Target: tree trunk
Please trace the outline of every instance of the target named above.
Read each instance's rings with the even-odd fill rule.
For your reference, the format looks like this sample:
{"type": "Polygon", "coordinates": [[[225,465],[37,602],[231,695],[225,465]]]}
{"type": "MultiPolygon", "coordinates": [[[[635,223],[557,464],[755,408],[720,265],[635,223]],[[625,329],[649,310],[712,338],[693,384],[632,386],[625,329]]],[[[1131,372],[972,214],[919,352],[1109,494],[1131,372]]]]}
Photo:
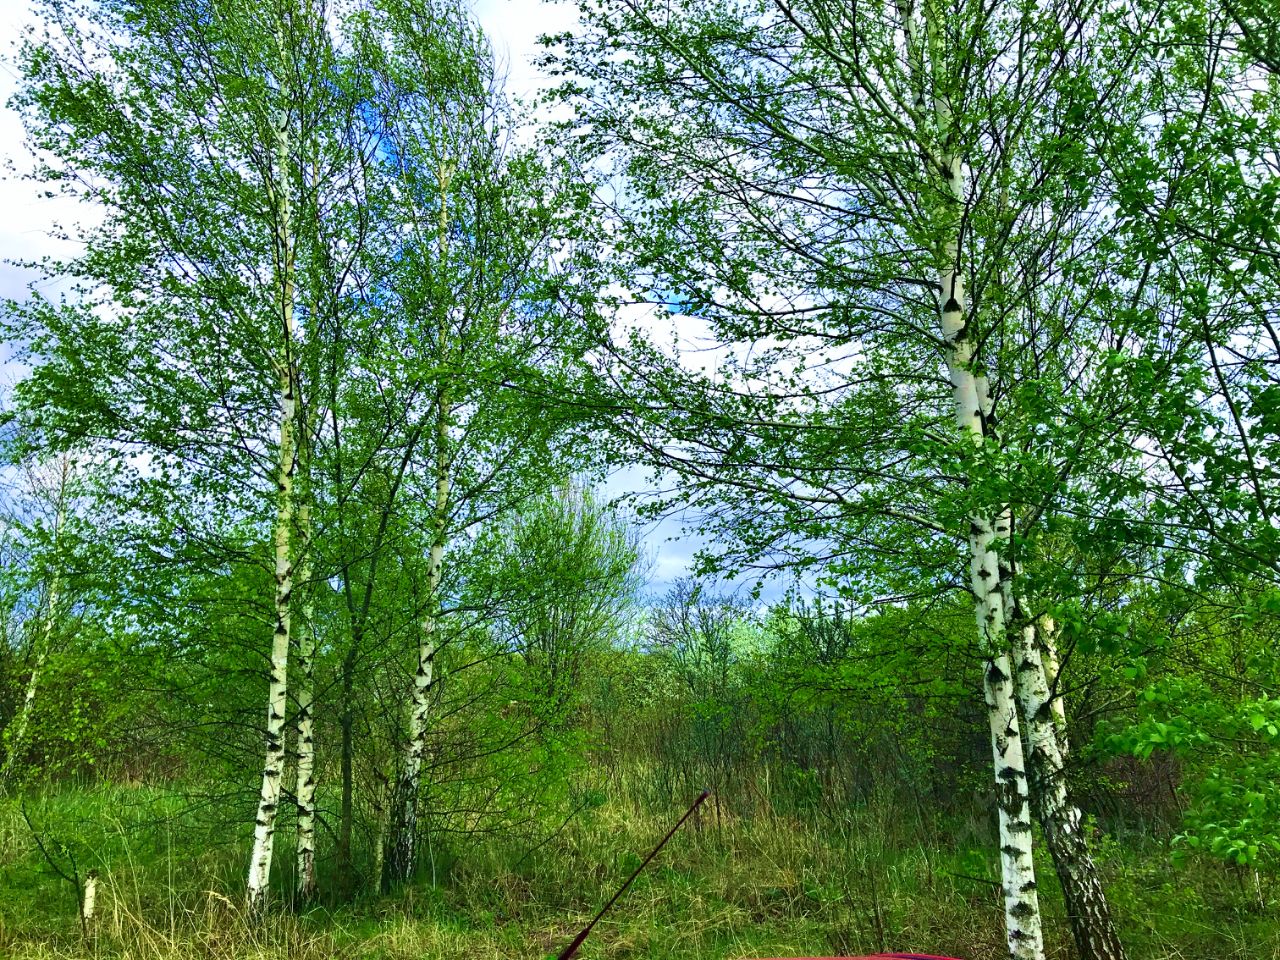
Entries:
{"type": "Polygon", "coordinates": [[[274,529],[275,565],[275,628],[272,642],[265,741],[266,748],[247,887],[247,904],[251,911],[260,911],[265,907],[272,860],[274,834],[285,758],[285,723],[293,580],[292,536],[295,517],[294,484],[297,465],[297,382],[293,352],[295,337],[294,299],[295,267],[292,231],[291,189],[288,180],[289,160],[288,115],[282,111],[276,132],[276,169],[271,191],[275,207],[275,235],[279,291],[278,318],[282,340],[277,367],[279,386],[279,443],[276,515],[274,529]]]}
{"type": "Polygon", "coordinates": [[[341,794],[336,859],[338,878],[338,891],[340,899],[349,901],[354,891],[354,866],[352,852],[354,805],[354,693],[355,653],[359,640],[358,633],[353,635],[352,644],[343,662],[341,681],[342,697],[340,759],[341,794]]]}
{"type": "MultiPolygon", "coordinates": [[[[1019,616],[1012,628],[1017,695],[1026,732],[1032,804],[1055,866],[1073,935],[1081,960],[1124,960],[1125,952],[1111,917],[1109,906],[1082,828],[1081,812],[1068,798],[1065,775],[1065,753],[1060,744],[1060,734],[1036,624],[1019,616]]],[[[1004,571],[1004,597],[1009,610],[1022,613],[1013,585],[1016,563],[1004,571]]]]}
{"type": "Polygon", "coordinates": [[[443,385],[437,395],[435,434],[436,484],[433,510],[433,537],[429,554],[426,589],[426,611],[422,620],[417,666],[414,678],[406,752],[398,781],[391,795],[391,812],[383,867],[382,884],[384,890],[410,879],[415,867],[417,823],[422,771],[426,757],[429,708],[435,675],[434,666],[441,609],[440,590],[443,557],[448,529],[451,489],[448,455],[448,427],[451,411],[448,390],[443,385]]]}
{"type": "MultiPolygon", "coordinates": [[[[970,587],[973,592],[980,647],[985,657],[984,688],[992,747],[998,811],[1007,943],[1010,957],[1016,960],[1044,960],[1042,925],[1034,869],[1028,789],[1013,681],[1005,646],[1006,619],[995,543],[1001,538],[1001,530],[994,528],[989,515],[975,514],[969,518],[970,587]]],[[[962,271],[960,225],[965,204],[963,165],[960,156],[944,152],[939,158],[939,172],[945,181],[939,221],[943,239],[938,249],[940,316],[956,419],[960,430],[972,439],[976,453],[983,446],[991,401],[985,379],[974,369],[972,328],[968,321],[962,271]]],[[[942,149],[947,151],[952,119],[945,97],[935,94],[935,110],[942,149]]],[[[926,32],[932,35],[936,27],[926,15],[926,32]]]]}
{"type": "Polygon", "coordinates": [[[388,794],[387,785],[384,783],[379,793],[376,814],[376,832],[374,848],[374,866],[371,874],[381,883],[386,874],[385,861],[386,850],[388,845],[388,837],[390,806],[389,802],[392,798],[388,794]]]}
{"type": "MultiPolygon", "coordinates": [[[[1005,652],[1006,614],[996,544],[1010,533],[992,524],[992,514],[975,513],[969,519],[969,585],[973,592],[980,650],[987,659],[983,676],[1000,824],[1000,861],[1005,900],[1005,934],[1010,957],[1015,960],[1044,960],[1044,941],[1034,865],[1027,779],[1009,658],[1005,652]]],[[[986,377],[975,370],[973,332],[966,309],[960,229],[965,207],[964,163],[951,147],[952,111],[936,77],[926,78],[934,87],[933,106],[940,148],[936,169],[926,169],[929,176],[942,178],[941,201],[936,220],[941,241],[938,245],[938,298],[955,414],[961,433],[972,439],[975,454],[983,447],[991,405],[986,377]]],[[[935,22],[942,12],[925,2],[925,34],[936,70],[942,24],[935,22]]]]}
{"type": "Polygon", "coordinates": [[[33,656],[31,669],[20,710],[7,731],[6,755],[0,774],[0,786],[6,786],[12,776],[23,747],[31,717],[34,712],[40,679],[48,656],[56,621],[56,611],[60,598],[60,577],[56,569],[50,577],[46,610],[33,645],[33,656]]]}
{"type": "Polygon", "coordinates": [[[58,489],[53,541],[54,557],[47,581],[48,585],[44,613],[32,644],[32,665],[21,707],[6,733],[6,752],[3,765],[0,769],[0,788],[7,785],[12,775],[26,738],[26,732],[35,709],[39,685],[50,650],[60,614],[62,587],[60,547],[62,531],[65,521],[71,462],[65,458],[61,464],[61,476],[58,489]]]}
{"type": "Polygon", "coordinates": [[[429,556],[426,590],[428,608],[422,622],[417,667],[415,671],[406,751],[399,779],[392,795],[392,819],[384,862],[383,889],[408,881],[415,868],[417,823],[422,771],[426,757],[428,724],[440,612],[440,587],[450,491],[448,465],[438,457],[444,453],[448,418],[447,396],[442,390],[438,405],[437,445],[438,453],[435,510],[435,532],[429,556]]]}
{"type": "Polygon", "coordinates": [[[1043,935],[1033,857],[1031,815],[1028,800],[1029,792],[1012,675],[1008,656],[998,647],[1004,631],[1004,613],[996,575],[996,554],[991,548],[992,535],[988,526],[985,532],[971,535],[971,588],[976,595],[975,608],[981,645],[987,657],[983,674],[984,693],[991,739],[997,803],[1007,943],[1010,956],[1016,960],[1043,960],[1043,935]]]}
{"type": "Polygon", "coordinates": [[[1058,744],[1064,760],[1069,756],[1070,744],[1065,709],[1065,696],[1061,686],[1060,674],[1061,670],[1056,646],[1057,626],[1053,618],[1046,614],[1039,617],[1036,623],[1036,634],[1042,655],[1046,677],[1051,695],[1051,709],[1055,726],[1058,732],[1058,744]]]}
{"type": "MultiPolygon", "coordinates": [[[[434,431],[435,493],[432,513],[433,531],[428,563],[425,612],[422,620],[417,665],[414,678],[407,742],[400,775],[391,797],[392,806],[382,882],[384,889],[409,880],[415,868],[417,825],[422,773],[426,757],[428,724],[441,606],[440,590],[443,556],[448,537],[451,502],[451,468],[449,426],[452,414],[451,397],[447,380],[442,379],[437,384],[434,431]]],[[[436,239],[439,262],[447,265],[449,216],[447,200],[454,169],[448,161],[442,161],[437,171],[440,194],[436,239]]],[[[442,364],[449,358],[449,317],[442,311],[437,317],[437,348],[442,364]]]]}
{"type": "Polygon", "coordinates": [[[301,628],[298,634],[298,653],[297,662],[299,677],[296,720],[297,772],[296,802],[297,806],[296,893],[299,901],[304,904],[314,899],[316,891],[315,868],[315,795],[316,791],[313,705],[314,683],[315,632],[311,622],[312,610],[310,578],[312,569],[310,536],[311,532],[310,504],[304,503],[299,510],[299,529],[304,559],[299,563],[298,580],[308,599],[304,605],[301,628]]]}
{"type": "Polygon", "coordinates": [[[282,404],[278,498],[275,538],[275,629],[272,642],[267,717],[265,732],[266,748],[248,883],[248,905],[253,910],[264,908],[271,867],[273,843],[285,754],[285,724],[288,664],[291,630],[292,562],[290,558],[290,529],[293,519],[292,481],[294,468],[292,418],[294,400],[290,376],[286,375],[282,380],[287,385],[282,404]]]}

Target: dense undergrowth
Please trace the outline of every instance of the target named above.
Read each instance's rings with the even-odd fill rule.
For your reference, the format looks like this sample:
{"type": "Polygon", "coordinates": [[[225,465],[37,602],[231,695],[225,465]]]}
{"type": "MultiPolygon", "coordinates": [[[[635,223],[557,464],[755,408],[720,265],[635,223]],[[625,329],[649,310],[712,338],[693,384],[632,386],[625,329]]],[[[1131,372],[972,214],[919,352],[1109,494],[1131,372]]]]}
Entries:
{"type": "MultiPolygon", "coordinates": [[[[143,787],[69,786],[7,799],[0,810],[0,957],[25,960],[95,957],[137,960],[211,960],[381,958],[542,958],[562,947],[680,813],[634,797],[625,779],[536,845],[480,837],[440,853],[414,883],[390,897],[367,896],[347,905],[278,906],[260,923],[240,911],[246,846],[237,830],[214,818],[195,791],[143,787]],[[73,877],[99,871],[97,915],[85,931],[77,921],[73,877]]],[[[981,819],[929,824],[907,804],[879,795],[846,810],[816,808],[807,816],[774,813],[764,800],[747,815],[709,806],[664,852],[587,941],[583,958],[685,958],[699,960],[897,950],[929,951],[978,960],[1000,957],[1004,942],[993,845],[981,819]]],[[[1207,861],[1171,867],[1166,847],[1139,836],[1096,834],[1105,880],[1134,958],[1280,958],[1279,889],[1264,876],[1207,861]]],[[[1052,957],[1070,957],[1069,937],[1048,862],[1040,864],[1052,957]]]]}

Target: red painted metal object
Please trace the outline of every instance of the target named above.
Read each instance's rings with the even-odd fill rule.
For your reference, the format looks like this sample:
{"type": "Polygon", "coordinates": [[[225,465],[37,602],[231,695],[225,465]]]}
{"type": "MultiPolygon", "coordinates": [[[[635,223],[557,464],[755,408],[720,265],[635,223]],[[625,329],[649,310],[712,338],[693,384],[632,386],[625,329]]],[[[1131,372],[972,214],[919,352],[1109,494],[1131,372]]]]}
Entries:
{"type": "Polygon", "coordinates": [[[628,878],[622,886],[591,921],[584,927],[570,944],[558,956],[555,960],[572,960],[582,943],[590,933],[594,926],[622,895],[645,867],[649,864],[684,823],[692,816],[711,794],[711,790],[703,790],[693,804],[628,878]]]}

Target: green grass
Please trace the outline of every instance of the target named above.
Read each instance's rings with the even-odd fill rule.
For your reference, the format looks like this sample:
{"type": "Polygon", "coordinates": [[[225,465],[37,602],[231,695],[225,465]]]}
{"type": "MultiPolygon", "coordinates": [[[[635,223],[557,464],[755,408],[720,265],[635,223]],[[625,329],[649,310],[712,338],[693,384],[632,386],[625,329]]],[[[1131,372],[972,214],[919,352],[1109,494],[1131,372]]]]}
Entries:
{"type": "MultiPolygon", "coordinates": [[[[495,839],[472,845],[440,870],[437,887],[424,880],[393,896],[303,912],[276,909],[264,923],[251,924],[238,908],[246,848],[241,829],[213,820],[178,794],[148,788],[93,787],[28,796],[25,809],[65,872],[70,861],[56,852],[60,840],[83,870],[101,871],[97,918],[86,936],[76,923],[73,887],[48,867],[14,799],[0,802],[0,959],[59,960],[87,957],[127,960],[298,960],[546,957],[568,941],[680,813],[676,810],[656,812],[622,795],[584,813],[537,850],[495,839]]],[[[709,814],[689,825],[592,934],[581,957],[710,960],[890,949],[945,953],[977,960],[1002,957],[1001,916],[992,846],[979,828],[952,832],[900,820],[886,800],[835,816],[789,817],[761,811],[748,818],[709,814]]],[[[1280,958],[1280,927],[1274,882],[1262,877],[1261,899],[1253,878],[1216,864],[1197,863],[1175,871],[1157,843],[1137,836],[1098,839],[1102,869],[1134,960],[1188,958],[1280,958]]],[[[1041,864],[1051,957],[1070,957],[1067,931],[1048,862],[1041,864]]],[[[281,859],[288,860],[287,834],[281,835],[281,859]]]]}

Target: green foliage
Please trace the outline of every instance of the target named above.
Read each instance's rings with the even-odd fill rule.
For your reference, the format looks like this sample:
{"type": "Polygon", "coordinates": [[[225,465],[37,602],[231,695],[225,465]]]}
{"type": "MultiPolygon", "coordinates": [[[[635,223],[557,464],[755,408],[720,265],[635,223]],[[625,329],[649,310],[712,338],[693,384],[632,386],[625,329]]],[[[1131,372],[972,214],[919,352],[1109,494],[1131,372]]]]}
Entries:
{"type": "MultiPolygon", "coordinates": [[[[42,0],[42,25],[22,46],[17,103],[40,157],[37,180],[103,214],[76,232],[80,253],[39,270],[31,297],[4,305],[0,329],[27,370],[6,413],[6,463],[48,463],[65,455],[61,492],[13,491],[0,530],[0,718],[8,787],[39,797],[53,854],[137,879],[105,949],[133,956],[196,913],[207,922],[172,953],[542,952],[565,933],[677,802],[710,784],[716,800],[611,936],[609,953],[672,956],[937,942],[977,915],[968,948],[992,952],[989,755],[976,695],[984,654],[962,589],[994,574],[1008,587],[1009,625],[1054,638],[1063,667],[1051,691],[1068,705],[1066,775],[1093,821],[1132,936],[1168,955],[1204,946],[1178,914],[1210,924],[1224,904],[1266,915],[1280,862],[1280,294],[1276,0],[1119,6],[771,3],[752,0],[582,0],[580,30],[547,41],[563,124],[530,140],[499,89],[497,61],[468,10],[454,0],[42,0]],[[406,705],[427,699],[426,767],[415,801],[423,869],[398,900],[403,943],[379,943],[363,907],[320,920],[273,920],[265,943],[218,945],[215,898],[234,895],[235,847],[260,773],[267,642],[281,609],[315,643],[314,673],[294,682],[284,722],[314,693],[323,873],[333,903],[374,887],[412,745],[406,705]],[[671,469],[677,479],[648,509],[699,516],[700,574],[791,569],[825,597],[765,610],[709,581],[682,581],[644,610],[631,522],[610,510],[587,486],[603,462],[671,469]],[[168,845],[170,905],[159,909],[158,828],[139,817],[110,836],[102,824],[128,792],[110,785],[182,783],[153,805],[181,837],[168,845]],[[1169,848],[1190,892],[1163,889],[1169,933],[1135,926],[1153,902],[1142,889],[1169,848]],[[716,348],[681,356],[625,310],[639,304],[716,348]],[[995,571],[965,569],[981,525],[1008,517],[995,571]],[[957,268],[967,290],[963,328],[939,328],[942,278],[957,268]],[[973,376],[981,429],[957,428],[956,380],[973,376]],[[297,490],[285,491],[279,461],[293,432],[297,490]],[[1224,892],[1222,876],[1252,876],[1248,896],[1224,892]],[[291,596],[275,551],[300,575],[291,596]]],[[[11,821],[4,878],[22,895],[50,886],[11,821]]]]}
{"type": "Polygon", "coordinates": [[[1123,719],[1112,719],[1098,729],[1099,745],[1105,752],[1128,754],[1145,761],[1163,755],[1176,758],[1180,771],[1179,792],[1186,804],[1182,814],[1182,830],[1173,840],[1174,859],[1183,860],[1190,853],[1202,853],[1236,864],[1274,872],[1280,865],[1280,749],[1280,703],[1270,693],[1279,678],[1274,650],[1276,622],[1272,590],[1231,593],[1193,607],[1160,649],[1126,670],[1126,678],[1132,682],[1133,706],[1123,719]]]}

